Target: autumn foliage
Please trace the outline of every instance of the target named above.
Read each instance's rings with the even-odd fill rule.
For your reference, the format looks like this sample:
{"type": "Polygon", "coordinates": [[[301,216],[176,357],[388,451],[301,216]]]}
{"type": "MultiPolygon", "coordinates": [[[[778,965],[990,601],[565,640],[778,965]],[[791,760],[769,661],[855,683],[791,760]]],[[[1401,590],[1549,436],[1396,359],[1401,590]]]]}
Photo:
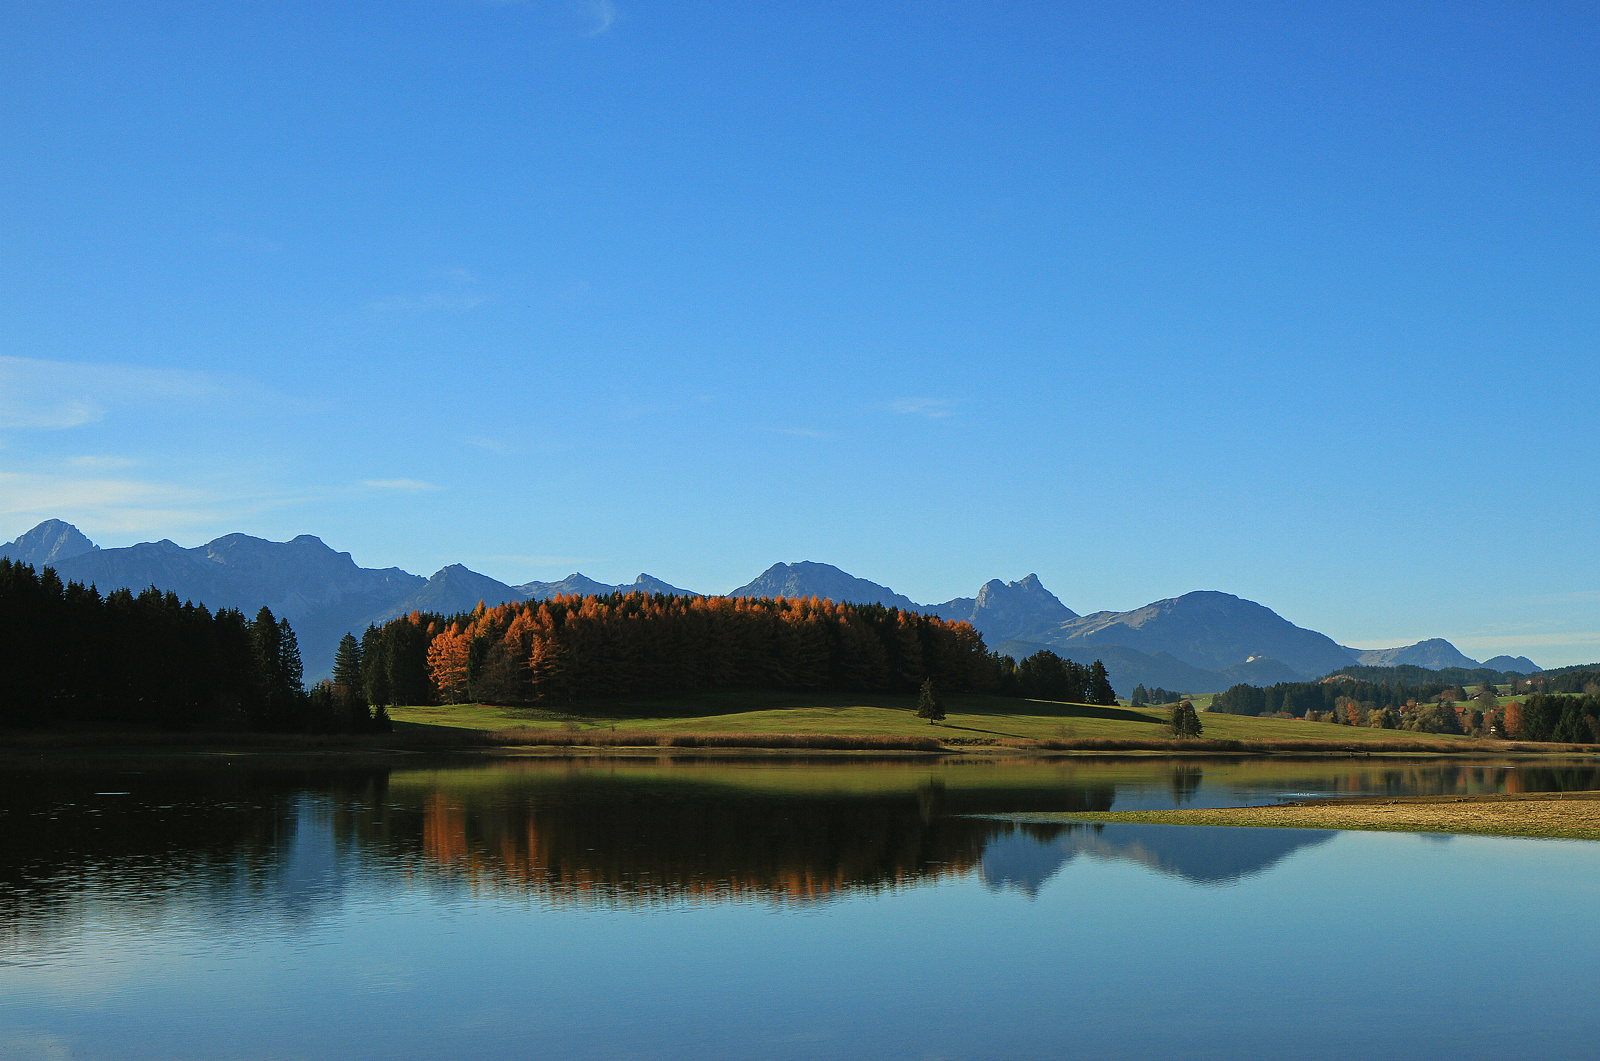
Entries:
{"type": "Polygon", "coordinates": [[[425,673],[430,698],[438,702],[538,703],[729,687],[804,690],[915,692],[930,677],[941,689],[960,691],[986,687],[994,665],[973,626],[877,605],[838,604],[822,599],[687,597],[633,593],[598,596],[560,596],[544,601],[507,603],[448,618],[414,613],[368,632],[366,653],[390,674],[425,673]]]}

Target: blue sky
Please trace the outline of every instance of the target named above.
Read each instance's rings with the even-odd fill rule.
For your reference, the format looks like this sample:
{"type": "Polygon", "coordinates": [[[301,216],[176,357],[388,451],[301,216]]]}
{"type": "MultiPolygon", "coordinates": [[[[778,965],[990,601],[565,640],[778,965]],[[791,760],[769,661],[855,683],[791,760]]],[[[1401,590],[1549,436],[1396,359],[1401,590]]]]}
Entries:
{"type": "Polygon", "coordinates": [[[600,2],[10,2],[0,18],[0,541],[57,516],[109,546],[167,537],[189,546],[235,530],[280,540],[312,532],[365,565],[428,573],[455,561],[512,583],[582,572],[616,582],[644,571],[702,592],[732,589],[775,561],[827,561],[930,603],[1034,571],[1074,610],[1122,609],[1200,588],[1239,593],[1348,644],[1377,648],[1443,635],[1474,657],[1526,653],[1545,666],[1600,659],[1596,396],[1600,391],[1600,20],[1591,4],[768,4],[600,2]]]}

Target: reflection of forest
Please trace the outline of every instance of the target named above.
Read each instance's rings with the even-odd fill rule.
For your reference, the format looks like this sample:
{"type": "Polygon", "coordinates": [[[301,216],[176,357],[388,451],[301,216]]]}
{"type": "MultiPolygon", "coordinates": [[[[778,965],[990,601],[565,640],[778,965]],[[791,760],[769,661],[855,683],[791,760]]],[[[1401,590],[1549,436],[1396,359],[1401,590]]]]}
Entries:
{"type": "Polygon", "coordinates": [[[756,897],[777,900],[815,899],[851,890],[888,888],[973,871],[992,837],[1012,831],[1010,824],[966,816],[1039,806],[1039,797],[1060,810],[1109,809],[1114,793],[1110,787],[1051,791],[1020,803],[1016,793],[953,792],[937,782],[902,791],[853,796],[731,792],[725,787],[579,775],[555,792],[525,793],[513,801],[434,791],[423,807],[422,864],[438,875],[463,877],[480,886],[511,887],[584,903],[756,897]]]}
{"type": "Polygon", "coordinates": [[[180,901],[222,920],[314,916],[355,887],[367,890],[416,886],[504,890],[558,903],[597,904],[734,899],[805,901],[967,874],[1032,892],[1074,855],[1125,858],[1196,881],[1228,879],[1266,867],[1300,844],[1281,837],[1256,850],[1220,849],[1212,840],[1156,838],[997,820],[996,815],[1110,809],[1121,796],[1183,804],[1238,791],[1269,800],[1277,793],[1399,794],[1600,789],[1600,770],[1592,763],[1566,765],[1133,760],[984,765],[852,759],[824,764],[784,761],[758,763],[550,761],[438,771],[271,768],[261,763],[168,769],[105,765],[53,768],[15,764],[0,774],[0,937],[44,930],[86,901],[134,904],[149,912],[180,901]]]}

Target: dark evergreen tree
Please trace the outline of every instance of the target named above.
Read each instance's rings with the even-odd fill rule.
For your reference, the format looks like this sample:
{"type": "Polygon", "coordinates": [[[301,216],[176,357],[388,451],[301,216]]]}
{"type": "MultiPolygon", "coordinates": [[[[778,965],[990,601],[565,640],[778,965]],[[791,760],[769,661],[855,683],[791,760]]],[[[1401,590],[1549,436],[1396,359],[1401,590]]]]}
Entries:
{"type": "Polygon", "coordinates": [[[388,678],[390,649],[386,634],[387,626],[382,629],[370,625],[362,640],[362,684],[368,703],[376,707],[383,707],[394,703],[388,678]]]}
{"type": "Polygon", "coordinates": [[[346,633],[340,641],[336,655],[332,682],[335,687],[343,686],[350,695],[366,702],[362,666],[361,646],[352,633],[346,633]]]}
{"type": "Polygon", "coordinates": [[[295,637],[287,621],[278,621],[267,606],[263,606],[250,625],[256,681],[259,697],[255,723],[258,728],[277,731],[296,731],[303,727],[306,697],[302,682],[302,666],[295,637]]]}
{"type": "Polygon", "coordinates": [[[1096,705],[1114,706],[1117,702],[1115,693],[1109,681],[1106,670],[1102,662],[1098,659],[1093,662],[1089,670],[1089,685],[1087,702],[1096,705]]]}
{"type": "Polygon", "coordinates": [[[932,678],[923,680],[920,690],[916,717],[929,719],[930,723],[944,720],[946,716],[944,709],[935,689],[932,678]]]}

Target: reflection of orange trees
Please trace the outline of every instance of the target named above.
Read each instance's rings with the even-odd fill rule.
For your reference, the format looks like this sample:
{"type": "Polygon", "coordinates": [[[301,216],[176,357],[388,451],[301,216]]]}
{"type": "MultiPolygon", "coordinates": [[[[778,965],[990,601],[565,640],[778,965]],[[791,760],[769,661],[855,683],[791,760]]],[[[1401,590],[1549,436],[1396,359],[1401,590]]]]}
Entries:
{"type": "Polygon", "coordinates": [[[585,905],[752,899],[781,902],[815,901],[857,892],[876,892],[973,872],[995,823],[956,818],[928,821],[915,801],[888,808],[875,805],[850,814],[833,805],[802,809],[711,804],[637,816],[624,799],[599,808],[556,805],[476,808],[434,793],[423,806],[421,855],[425,872],[490,891],[507,891],[585,905]],[[766,831],[753,832],[759,818],[766,831]]]}
{"type": "Polygon", "coordinates": [[[520,602],[480,608],[449,621],[417,614],[390,622],[380,634],[390,654],[415,654],[411,662],[391,658],[391,670],[425,670],[441,703],[476,699],[492,702],[561,701],[661,691],[737,687],[863,691],[911,691],[931,677],[941,689],[955,692],[983,686],[993,667],[973,626],[875,605],[838,604],[820,599],[689,598],[631,593],[597,597],[559,596],[543,602],[520,602]]]}

